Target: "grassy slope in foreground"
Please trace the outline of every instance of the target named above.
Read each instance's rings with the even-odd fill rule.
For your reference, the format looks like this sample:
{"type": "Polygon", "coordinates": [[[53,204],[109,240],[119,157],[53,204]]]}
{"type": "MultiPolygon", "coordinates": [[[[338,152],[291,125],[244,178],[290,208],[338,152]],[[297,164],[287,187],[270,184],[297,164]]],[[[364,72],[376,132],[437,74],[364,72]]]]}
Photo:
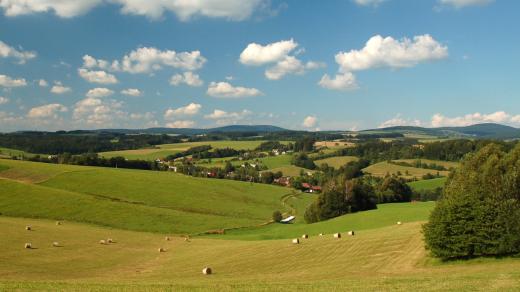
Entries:
{"type": "Polygon", "coordinates": [[[0,217],[0,231],[4,236],[0,237],[0,290],[33,289],[53,290],[152,291],[200,289],[205,290],[235,291],[276,290],[354,290],[358,291],[405,290],[423,291],[430,290],[454,291],[469,290],[514,290],[520,285],[520,259],[487,259],[464,262],[438,263],[427,258],[420,231],[420,223],[407,223],[359,232],[356,236],[336,239],[329,235],[322,237],[313,236],[297,245],[291,244],[289,240],[250,241],[217,240],[198,238],[185,242],[178,237],[166,242],[163,235],[115,230],[66,222],[59,226],[45,220],[0,217]],[[211,266],[215,273],[209,277],[202,275],[201,270],[203,266],[211,266]],[[112,237],[116,243],[108,245],[99,245],[98,240],[112,237]],[[23,249],[24,242],[31,242],[36,249],[23,249]],[[23,228],[29,223],[35,231],[27,231],[23,228]],[[63,247],[51,247],[53,241],[59,242],[63,247]],[[160,253],[156,250],[161,247],[167,251],[160,253]]]}
{"type": "Polygon", "coordinates": [[[193,233],[215,229],[257,225],[269,220],[274,210],[287,211],[281,204],[281,198],[290,191],[281,187],[224,180],[194,178],[173,173],[88,167],[57,165],[5,160],[0,160],[0,164],[11,168],[0,172],[0,177],[15,178],[27,182],[36,177],[39,183],[43,177],[47,180],[38,185],[6,179],[0,180],[0,206],[3,214],[14,216],[65,219],[92,223],[133,230],[184,233],[193,233]],[[44,170],[48,172],[40,175],[35,175],[44,170]]]}
{"type": "MultiPolygon", "coordinates": [[[[350,230],[358,231],[371,229],[394,225],[399,221],[404,222],[409,222],[426,221],[435,204],[434,202],[418,202],[416,203],[402,203],[382,204],[378,205],[378,209],[350,214],[342,216],[332,219],[312,224],[306,224],[300,220],[293,224],[272,224],[265,226],[246,228],[228,231],[226,235],[218,236],[218,238],[248,240],[278,239],[283,238],[299,237],[303,234],[308,234],[314,236],[323,233],[329,234],[341,231],[350,230]]],[[[299,217],[303,217],[304,209],[300,207],[299,212],[299,217]]]]}

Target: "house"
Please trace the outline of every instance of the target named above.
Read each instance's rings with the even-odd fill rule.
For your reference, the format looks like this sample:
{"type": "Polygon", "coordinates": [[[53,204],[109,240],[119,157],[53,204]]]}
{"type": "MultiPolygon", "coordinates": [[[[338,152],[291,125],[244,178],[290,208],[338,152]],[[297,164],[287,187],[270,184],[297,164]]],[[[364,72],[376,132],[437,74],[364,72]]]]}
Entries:
{"type": "Polygon", "coordinates": [[[302,187],[304,192],[311,193],[318,193],[322,191],[322,188],[319,186],[313,186],[312,184],[306,183],[302,183],[302,187]]]}
{"type": "Polygon", "coordinates": [[[274,183],[282,186],[290,186],[290,178],[288,177],[279,177],[281,178],[274,179],[274,183]]]}

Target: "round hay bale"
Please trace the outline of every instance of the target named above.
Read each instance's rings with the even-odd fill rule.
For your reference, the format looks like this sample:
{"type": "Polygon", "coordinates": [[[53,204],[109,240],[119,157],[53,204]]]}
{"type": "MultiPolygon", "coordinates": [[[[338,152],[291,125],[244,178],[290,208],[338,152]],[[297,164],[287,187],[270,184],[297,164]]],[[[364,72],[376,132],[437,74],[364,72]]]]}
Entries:
{"type": "Polygon", "coordinates": [[[323,233],[319,233],[319,236],[323,236],[324,234],[323,233]]]}
{"type": "Polygon", "coordinates": [[[209,267],[204,267],[202,271],[203,274],[206,275],[211,275],[212,273],[212,269],[209,267]]]}
{"type": "Polygon", "coordinates": [[[60,246],[58,242],[53,242],[52,245],[54,247],[59,247],[60,246]]]}
{"type": "Polygon", "coordinates": [[[302,239],[308,239],[309,236],[307,234],[303,234],[302,237],[302,239]]]}
{"type": "Polygon", "coordinates": [[[190,241],[189,237],[185,237],[184,241],[186,242],[190,242],[190,241]]]}
{"type": "Polygon", "coordinates": [[[341,238],[341,233],[336,233],[332,236],[335,238],[341,238]]]}
{"type": "Polygon", "coordinates": [[[110,238],[108,238],[107,241],[107,243],[114,243],[114,240],[110,238]]]}
{"type": "Polygon", "coordinates": [[[161,248],[159,248],[158,251],[160,253],[165,252],[165,249],[161,248]]]}
{"type": "Polygon", "coordinates": [[[106,241],[105,240],[101,240],[100,239],[99,244],[105,245],[106,243],[106,241]]]}
{"type": "Polygon", "coordinates": [[[167,241],[170,241],[170,237],[166,236],[168,237],[165,237],[166,242],[167,241]]]}
{"type": "Polygon", "coordinates": [[[56,221],[56,224],[57,226],[63,224],[59,221],[56,221]]]}
{"type": "Polygon", "coordinates": [[[32,248],[32,244],[30,243],[25,243],[24,248],[27,249],[31,249],[32,248]]]}
{"type": "Polygon", "coordinates": [[[397,225],[402,225],[402,223],[403,222],[399,221],[398,220],[397,225]]]}
{"type": "Polygon", "coordinates": [[[354,236],[355,234],[355,232],[353,231],[348,231],[348,235],[350,236],[354,236]]]}
{"type": "Polygon", "coordinates": [[[300,239],[296,238],[292,240],[292,243],[295,244],[299,244],[299,240],[300,239]]]}
{"type": "Polygon", "coordinates": [[[29,225],[28,225],[24,228],[28,231],[31,231],[32,229],[33,228],[29,225]]]}

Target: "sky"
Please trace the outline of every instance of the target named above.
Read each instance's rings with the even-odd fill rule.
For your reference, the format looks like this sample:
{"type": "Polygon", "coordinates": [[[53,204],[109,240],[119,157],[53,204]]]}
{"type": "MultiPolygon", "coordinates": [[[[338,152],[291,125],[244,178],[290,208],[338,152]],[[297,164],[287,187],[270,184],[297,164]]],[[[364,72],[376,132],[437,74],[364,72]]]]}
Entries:
{"type": "Polygon", "coordinates": [[[236,124],[270,124],[290,129],[321,130],[356,130],[401,125],[432,127],[469,125],[477,123],[494,122],[520,127],[520,17],[520,1],[512,0],[212,0],[185,0],[0,0],[0,131],[170,127],[175,128],[205,128],[236,124]]]}

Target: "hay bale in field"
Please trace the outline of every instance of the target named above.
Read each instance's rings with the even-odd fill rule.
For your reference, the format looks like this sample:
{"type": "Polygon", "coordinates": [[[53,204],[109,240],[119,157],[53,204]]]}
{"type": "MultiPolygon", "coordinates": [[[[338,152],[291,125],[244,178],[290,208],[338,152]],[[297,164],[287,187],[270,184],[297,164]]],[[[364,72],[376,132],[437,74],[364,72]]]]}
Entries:
{"type": "Polygon", "coordinates": [[[161,248],[159,248],[158,251],[160,253],[165,252],[165,249],[161,248]]]}
{"type": "Polygon", "coordinates": [[[107,241],[107,243],[114,243],[114,240],[110,238],[108,238],[107,241]]]}
{"type": "Polygon", "coordinates": [[[212,273],[212,269],[209,267],[204,267],[202,271],[203,274],[206,275],[211,275],[212,273]]]}
{"type": "Polygon", "coordinates": [[[402,223],[403,222],[399,221],[398,220],[397,225],[402,225],[402,223]]]}
{"type": "Polygon", "coordinates": [[[57,226],[63,224],[59,221],[56,221],[56,224],[57,226]]]}
{"type": "Polygon", "coordinates": [[[54,247],[60,247],[59,243],[57,242],[53,242],[52,245],[54,247]]]}
{"type": "Polygon", "coordinates": [[[319,233],[319,236],[323,236],[324,234],[323,233],[319,233]]]}
{"type": "Polygon", "coordinates": [[[304,239],[308,239],[309,236],[307,234],[303,234],[302,237],[304,239]]]}
{"type": "Polygon", "coordinates": [[[335,238],[341,238],[341,233],[336,233],[332,236],[335,238]]]}
{"type": "Polygon", "coordinates": [[[292,240],[292,243],[295,244],[299,244],[299,240],[300,239],[296,238],[292,240]]]}
{"type": "Polygon", "coordinates": [[[29,225],[28,225],[24,228],[28,231],[31,231],[32,229],[33,228],[29,225]]]}
{"type": "Polygon", "coordinates": [[[354,236],[355,234],[355,232],[353,231],[348,231],[347,235],[348,234],[350,236],[354,236]]]}
{"type": "Polygon", "coordinates": [[[32,244],[30,243],[25,243],[25,247],[24,245],[25,249],[31,249],[32,248],[32,244]]]}
{"type": "Polygon", "coordinates": [[[166,241],[170,241],[170,237],[166,236],[165,239],[166,241]]]}
{"type": "Polygon", "coordinates": [[[105,240],[100,240],[99,243],[100,244],[104,245],[107,244],[105,240]]]}

